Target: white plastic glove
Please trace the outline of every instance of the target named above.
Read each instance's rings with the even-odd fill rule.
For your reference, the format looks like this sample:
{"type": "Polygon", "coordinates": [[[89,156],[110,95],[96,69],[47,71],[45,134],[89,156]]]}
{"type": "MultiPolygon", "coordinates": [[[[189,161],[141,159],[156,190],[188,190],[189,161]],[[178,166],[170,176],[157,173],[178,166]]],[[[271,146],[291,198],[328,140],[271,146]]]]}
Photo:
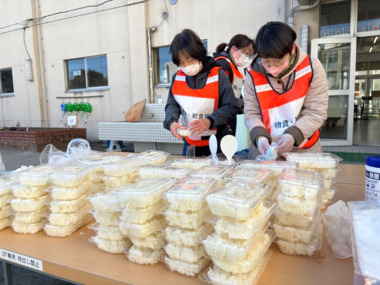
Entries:
{"type": "Polygon", "coordinates": [[[278,152],[279,153],[281,154],[286,152],[290,152],[292,151],[294,146],[295,140],[292,135],[285,133],[287,134],[283,134],[280,139],[276,145],[278,152]]]}
{"type": "Polygon", "coordinates": [[[265,153],[266,155],[267,150],[270,146],[268,139],[266,137],[262,136],[263,137],[259,137],[257,141],[257,147],[260,153],[264,155],[265,153]]]}

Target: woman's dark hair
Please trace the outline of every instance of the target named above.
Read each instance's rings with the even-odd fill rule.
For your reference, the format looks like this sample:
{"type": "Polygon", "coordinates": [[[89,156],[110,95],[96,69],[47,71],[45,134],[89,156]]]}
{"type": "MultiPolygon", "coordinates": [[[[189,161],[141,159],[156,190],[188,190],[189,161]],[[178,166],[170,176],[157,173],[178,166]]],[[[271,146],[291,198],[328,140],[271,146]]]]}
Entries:
{"type": "Polygon", "coordinates": [[[261,27],[256,37],[256,44],[257,56],[263,58],[275,58],[279,59],[284,57],[288,53],[292,53],[293,45],[297,37],[296,32],[288,25],[284,23],[280,22],[269,22],[261,27]]]}
{"type": "Polygon", "coordinates": [[[180,60],[179,56],[181,53],[185,56],[191,57],[200,61],[204,61],[207,55],[207,51],[198,35],[193,31],[189,29],[184,29],[183,31],[175,36],[171,44],[170,48],[170,52],[172,55],[172,59],[173,63],[179,66],[180,60]]]}
{"type": "Polygon", "coordinates": [[[252,45],[254,54],[255,52],[255,43],[253,39],[251,39],[245,35],[241,34],[238,34],[233,37],[228,44],[226,43],[219,44],[216,49],[216,52],[219,53],[223,52],[228,45],[228,48],[226,52],[229,53],[229,52],[234,45],[236,48],[241,49],[248,47],[250,45],[252,45]]]}

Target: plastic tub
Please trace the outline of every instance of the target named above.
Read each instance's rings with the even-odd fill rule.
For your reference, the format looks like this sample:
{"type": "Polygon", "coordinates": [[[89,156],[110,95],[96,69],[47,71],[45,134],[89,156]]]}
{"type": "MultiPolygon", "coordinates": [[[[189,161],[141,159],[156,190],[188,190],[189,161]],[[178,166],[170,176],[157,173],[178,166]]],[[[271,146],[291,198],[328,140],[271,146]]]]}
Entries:
{"type": "Polygon", "coordinates": [[[195,230],[188,230],[180,228],[168,227],[165,229],[166,239],[169,243],[174,244],[180,246],[195,246],[202,242],[201,241],[214,232],[214,227],[210,224],[205,222],[195,230]]]}
{"type": "Polygon", "coordinates": [[[203,245],[201,244],[198,245],[193,247],[184,247],[175,245],[168,243],[164,248],[167,254],[171,259],[175,259],[189,263],[195,263],[200,259],[203,257],[207,256],[203,245]]]}
{"type": "Polygon", "coordinates": [[[190,178],[181,179],[176,186],[166,191],[163,196],[169,204],[171,209],[174,210],[183,212],[190,211],[198,211],[204,208],[206,205],[205,197],[214,190],[217,182],[215,179],[190,177],[190,178]]]}
{"type": "Polygon", "coordinates": [[[161,216],[159,216],[154,218],[141,225],[137,224],[127,223],[122,221],[119,223],[119,227],[121,231],[125,236],[139,238],[144,238],[154,233],[158,232],[162,229],[161,228],[165,227],[165,219],[161,216]]]}
{"type": "Polygon", "coordinates": [[[12,195],[14,194],[10,193],[8,194],[7,194],[0,196],[0,209],[1,209],[5,207],[9,204],[11,199],[15,197],[12,195]]]}
{"type": "Polygon", "coordinates": [[[155,165],[159,165],[165,162],[168,156],[171,154],[166,152],[153,150],[148,150],[137,154],[138,159],[139,158],[140,158],[148,160],[150,164],[155,165]]]}
{"type": "Polygon", "coordinates": [[[93,155],[95,156],[91,156],[83,158],[77,160],[78,163],[81,163],[90,166],[94,166],[94,172],[103,172],[103,168],[102,168],[101,164],[109,162],[117,161],[122,160],[127,158],[121,156],[101,155],[93,155]]]}
{"type": "Polygon", "coordinates": [[[106,226],[118,226],[120,221],[120,216],[118,212],[99,212],[92,209],[88,211],[94,216],[95,220],[100,224],[106,226]]]}
{"type": "Polygon", "coordinates": [[[320,215],[320,210],[318,207],[310,217],[297,215],[283,212],[281,211],[276,211],[273,215],[271,222],[282,226],[286,226],[304,228],[308,228],[314,223],[317,221],[320,215]]]}
{"type": "Polygon", "coordinates": [[[167,183],[173,185],[178,181],[173,178],[167,178],[165,179],[157,179],[155,184],[142,184],[144,183],[129,184],[122,186],[116,189],[113,193],[119,201],[122,206],[135,209],[141,208],[145,208],[153,205],[157,203],[161,200],[161,196],[163,192],[167,189],[167,183]]]}
{"type": "Polygon", "coordinates": [[[6,228],[11,226],[11,222],[12,223],[10,218],[6,217],[7,218],[0,219],[0,231],[6,228]]]}
{"type": "Polygon", "coordinates": [[[122,240],[115,241],[103,239],[98,236],[94,236],[89,239],[89,241],[96,244],[99,249],[106,252],[115,254],[122,253],[127,249],[131,247],[132,243],[126,238],[120,239],[122,240]]]}
{"type": "MultiPolygon", "coordinates": [[[[125,159],[127,160],[122,160],[118,161],[103,163],[102,165],[104,173],[109,176],[116,177],[128,176],[137,172],[137,167],[144,165],[144,162],[140,160],[136,159],[125,159]]],[[[149,163],[146,160],[145,164],[149,163]]]]}
{"type": "Polygon", "coordinates": [[[202,225],[206,217],[207,217],[211,214],[209,209],[206,207],[202,209],[203,210],[193,212],[189,211],[187,212],[183,212],[170,210],[166,210],[164,213],[166,219],[169,225],[170,226],[175,227],[179,227],[185,229],[196,229],[202,225]]]}
{"type": "Polygon", "coordinates": [[[72,213],[76,212],[82,208],[88,203],[87,198],[88,198],[88,194],[84,194],[78,198],[74,200],[66,201],[52,201],[48,204],[52,213],[59,214],[63,214],[72,213]]]}
{"type": "Polygon", "coordinates": [[[201,242],[204,244],[207,254],[213,258],[224,260],[232,262],[244,259],[261,237],[268,227],[269,223],[263,227],[261,231],[256,233],[254,237],[250,239],[231,239],[226,235],[219,235],[215,233],[209,236],[201,242]]]}
{"type": "Polygon", "coordinates": [[[16,198],[11,200],[11,204],[14,211],[21,212],[31,212],[39,210],[45,207],[46,203],[51,200],[50,199],[49,195],[45,195],[35,199],[24,199],[16,198]]]}
{"type": "Polygon", "coordinates": [[[226,175],[225,178],[227,180],[236,179],[243,180],[247,182],[260,183],[265,183],[269,180],[273,173],[273,171],[269,169],[265,169],[245,168],[238,168],[226,175]]]}
{"type": "Polygon", "coordinates": [[[246,258],[241,260],[232,262],[219,259],[213,259],[213,263],[223,270],[232,274],[246,274],[253,270],[263,259],[269,248],[276,237],[275,231],[268,229],[261,237],[248,254],[246,258]]]}
{"type": "Polygon", "coordinates": [[[335,179],[339,172],[341,172],[341,169],[338,167],[334,167],[336,168],[322,169],[308,169],[315,172],[318,172],[324,175],[325,179],[328,180],[335,179]]]}
{"type": "Polygon", "coordinates": [[[189,263],[182,261],[170,258],[168,256],[164,256],[164,261],[170,271],[175,272],[192,277],[198,274],[203,270],[210,264],[210,260],[208,258],[204,257],[200,258],[196,263],[189,263]]]}
{"type": "Polygon", "coordinates": [[[295,153],[284,153],[283,156],[289,161],[299,162],[299,167],[303,169],[323,169],[336,168],[339,163],[342,159],[334,154],[328,153],[295,153]]]}
{"type": "Polygon", "coordinates": [[[77,211],[69,214],[63,214],[51,213],[48,217],[50,224],[57,226],[68,226],[75,223],[79,222],[87,216],[88,212],[91,208],[91,206],[88,202],[87,204],[77,211]]]}
{"type": "Polygon", "coordinates": [[[212,159],[175,159],[169,164],[173,167],[186,168],[198,170],[202,168],[202,167],[209,166],[212,164],[212,159]]]}
{"type": "Polygon", "coordinates": [[[66,226],[56,226],[49,224],[49,223],[44,226],[44,230],[47,235],[53,237],[66,237],[71,235],[77,231],[79,229],[85,225],[92,221],[93,218],[92,215],[88,214],[80,221],[76,223],[66,226]]]}
{"type": "Polygon", "coordinates": [[[319,193],[316,197],[317,199],[313,201],[310,201],[292,197],[289,197],[281,193],[277,196],[278,209],[283,212],[289,213],[291,214],[312,217],[316,210],[321,208],[323,202],[322,199],[322,192],[320,189],[320,195],[319,193]]]}
{"type": "Polygon", "coordinates": [[[87,179],[91,174],[93,170],[94,169],[90,166],[83,167],[81,166],[67,166],[58,169],[48,174],[48,177],[50,181],[53,185],[64,187],[79,187],[81,183],[82,183],[87,180],[87,179]]]}
{"type": "Polygon", "coordinates": [[[132,183],[138,178],[138,174],[136,172],[135,174],[131,174],[126,176],[116,177],[109,176],[105,176],[103,179],[105,187],[115,188],[125,184],[132,183]]]}
{"type": "Polygon", "coordinates": [[[163,248],[154,250],[152,249],[143,248],[139,248],[135,245],[125,252],[129,261],[139,264],[150,265],[155,264],[161,261],[161,259],[165,252],[164,252],[163,248]]]}
{"type": "Polygon", "coordinates": [[[45,190],[51,185],[49,184],[41,186],[27,186],[20,184],[14,184],[12,187],[13,194],[16,198],[27,199],[34,199],[46,195],[45,190]]]}
{"type": "Polygon", "coordinates": [[[129,208],[119,209],[122,213],[120,217],[120,220],[128,223],[143,224],[147,221],[157,216],[157,213],[161,213],[165,208],[166,206],[165,202],[161,200],[157,203],[151,206],[145,208],[139,209],[135,209],[129,208]]]}
{"type": "Polygon", "coordinates": [[[88,199],[90,202],[95,211],[100,212],[102,212],[115,213],[115,209],[119,207],[120,206],[119,201],[118,201],[116,196],[111,192],[112,193],[99,193],[89,196],[88,199]]]}
{"type": "Polygon", "coordinates": [[[76,187],[71,187],[69,188],[57,186],[53,186],[46,189],[46,192],[48,192],[54,200],[60,200],[65,201],[70,200],[74,200],[78,198],[84,194],[84,193],[88,193],[92,184],[91,180],[87,180],[82,183],[76,187]]]}
{"type": "Polygon", "coordinates": [[[194,170],[183,168],[178,168],[167,166],[157,166],[149,165],[151,166],[146,166],[139,168],[139,173],[140,177],[144,179],[155,178],[175,178],[180,179],[188,176],[194,172],[194,170]]]}
{"type": "Polygon", "coordinates": [[[212,178],[217,179],[221,179],[224,177],[234,169],[230,166],[217,166],[213,165],[215,166],[206,166],[191,174],[192,177],[212,178]]]}
{"type": "Polygon", "coordinates": [[[9,214],[13,221],[23,223],[36,223],[40,221],[48,215],[50,211],[49,211],[48,207],[45,206],[45,207],[39,210],[30,212],[9,212],[9,214]]]}
{"type": "Polygon", "coordinates": [[[164,243],[165,243],[165,237],[163,233],[161,232],[156,232],[144,238],[138,238],[132,237],[130,238],[133,244],[140,248],[147,248],[156,250],[157,249],[162,248],[164,243]]]}
{"type": "Polygon", "coordinates": [[[12,208],[10,204],[7,204],[5,207],[1,208],[0,209],[0,220],[5,219],[3,218],[7,218],[9,217],[9,213],[12,212],[12,208]]]}
{"type": "Polygon", "coordinates": [[[11,226],[15,232],[25,234],[34,234],[42,230],[46,223],[47,223],[47,219],[43,218],[43,219],[37,222],[33,223],[25,223],[13,221],[11,226]]]}
{"type": "Polygon", "coordinates": [[[120,230],[118,226],[105,226],[98,223],[94,223],[90,225],[89,224],[88,228],[93,230],[97,233],[97,237],[101,239],[113,241],[120,241],[124,239],[124,236],[120,230]]]}
{"type": "Polygon", "coordinates": [[[49,184],[49,181],[47,175],[55,170],[51,167],[47,165],[42,165],[31,168],[29,168],[23,171],[16,173],[21,184],[27,186],[43,186],[49,184]]]}
{"type": "Polygon", "coordinates": [[[269,195],[271,191],[271,186],[263,184],[259,184],[256,191],[252,190],[224,187],[218,189],[206,197],[207,203],[212,213],[217,216],[233,218],[239,220],[246,220],[253,215],[253,213],[263,200],[269,195]]]}
{"type": "Polygon", "coordinates": [[[264,201],[253,213],[247,220],[241,221],[229,218],[220,218],[213,216],[207,220],[213,225],[215,230],[217,234],[222,235],[226,235],[232,239],[247,239],[251,238],[258,232],[262,232],[262,228],[266,225],[270,218],[273,212],[276,210],[277,206],[275,202],[264,201]]]}

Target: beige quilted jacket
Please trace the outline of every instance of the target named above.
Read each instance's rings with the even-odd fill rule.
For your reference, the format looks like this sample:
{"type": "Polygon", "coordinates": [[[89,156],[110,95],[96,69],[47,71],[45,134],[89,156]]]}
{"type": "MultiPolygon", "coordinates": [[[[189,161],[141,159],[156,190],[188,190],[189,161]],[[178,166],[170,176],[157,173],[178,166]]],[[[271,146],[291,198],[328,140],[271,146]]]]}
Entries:
{"type": "MultiPolygon", "coordinates": [[[[319,141],[312,147],[308,149],[301,149],[297,148],[306,138],[310,138],[316,130],[320,128],[327,116],[328,98],[329,98],[327,81],[325,72],[322,65],[318,59],[312,59],[313,77],[308,91],[305,98],[304,105],[294,125],[285,130],[285,132],[292,134],[296,142],[293,151],[298,152],[322,152],[321,146],[319,141]]],[[[258,153],[255,142],[258,135],[264,135],[271,141],[270,135],[264,127],[259,106],[251,77],[248,74],[245,78],[244,89],[244,100],[245,122],[247,128],[253,145],[251,145],[251,156],[255,157],[258,153]]],[[[289,87],[293,85],[295,68],[305,59],[306,53],[297,46],[297,52],[296,59],[291,68],[280,78],[275,78],[265,73],[265,69],[254,61],[252,66],[253,70],[267,75],[272,86],[276,91],[282,93],[290,77],[289,87]]]]}

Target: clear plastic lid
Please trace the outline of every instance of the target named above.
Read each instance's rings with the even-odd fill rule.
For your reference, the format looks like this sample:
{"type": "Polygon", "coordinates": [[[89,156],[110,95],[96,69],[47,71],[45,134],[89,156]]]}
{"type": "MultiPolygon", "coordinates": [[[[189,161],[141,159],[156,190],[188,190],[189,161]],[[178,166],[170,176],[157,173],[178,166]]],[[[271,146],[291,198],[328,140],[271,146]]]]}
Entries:
{"type": "Polygon", "coordinates": [[[177,185],[170,189],[165,192],[164,195],[167,198],[188,198],[199,199],[203,200],[205,196],[211,192],[215,187],[217,182],[215,179],[209,178],[188,177],[178,181],[177,185]]]}
{"type": "Polygon", "coordinates": [[[160,164],[164,163],[167,157],[171,154],[166,152],[154,150],[147,150],[136,155],[137,157],[149,160],[151,164],[160,164]]]}
{"type": "Polygon", "coordinates": [[[165,254],[164,250],[161,248],[156,249],[142,248],[138,247],[134,245],[128,250],[124,251],[129,261],[139,264],[155,264],[161,261],[162,256],[165,254]]]}
{"type": "Polygon", "coordinates": [[[326,200],[326,202],[331,200],[335,195],[338,191],[338,189],[332,186],[330,187],[332,188],[323,190],[323,199],[324,203],[326,200]]]}
{"type": "Polygon", "coordinates": [[[62,214],[52,213],[47,215],[47,217],[52,225],[61,226],[67,226],[71,224],[75,223],[81,220],[86,216],[87,216],[88,212],[91,208],[91,207],[90,203],[86,204],[81,208],[75,212],[68,214],[62,214]]]}
{"type": "Polygon", "coordinates": [[[26,199],[16,198],[11,200],[11,204],[13,209],[16,211],[21,212],[31,212],[36,211],[41,209],[46,206],[45,205],[50,199],[49,195],[45,195],[38,198],[32,199],[26,199]]]}
{"type": "Polygon", "coordinates": [[[135,173],[137,171],[137,167],[144,165],[149,164],[149,160],[131,159],[128,159],[124,160],[116,161],[104,163],[101,165],[103,168],[104,173],[109,176],[123,176],[135,173]]]}
{"type": "Polygon", "coordinates": [[[48,207],[45,206],[45,207],[39,210],[34,211],[30,212],[19,212],[9,211],[9,215],[14,221],[24,223],[33,223],[38,222],[48,215],[50,211],[49,211],[48,207]]]}
{"type": "Polygon", "coordinates": [[[140,167],[138,168],[140,177],[144,179],[157,178],[166,178],[170,177],[179,179],[188,176],[194,172],[194,170],[183,168],[179,168],[173,167],[166,165],[148,165],[150,166],[146,166],[140,167]]]}
{"type": "Polygon", "coordinates": [[[290,153],[284,153],[283,156],[289,161],[294,161],[299,163],[300,167],[301,168],[306,169],[313,168],[317,169],[332,168],[336,167],[341,160],[342,162],[342,159],[334,154],[328,153],[296,153],[292,152],[290,153]]]}
{"type": "Polygon", "coordinates": [[[1,220],[8,217],[10,212],[12,212],[12,208],[11,205],[7,204],[9,205],[4,206],[6,207],[0,208],[0,220],[1,220]]]}
{"type": "Polygon", "coordinates": [[[0,209],[4,207],[10,203],[11,203],[12,198],[14,198],[13,194],[11,193],[10,193],[0,196],[0,209]]]}
{"type": "Polygon", "coordinates": [[[226,180],[233,179],[238,179],[250,182],[265,183],[271,176],[273,172],[272,170],[268,169],[256,169],[254,168],[250,169],[242,168],[238,168],[226,175],[225,178],[226,180]]]}
{"type": "Polygon", "coordinates": [[[74,200],[76,199],[85,193],[89,193],[90,192],[90,188],[92,184],[91,180],[87,180],[82,183],[78,185],[76,186],[78,187],[69,187],[69,188],[57,186],[51,186],[43,191],[49,193],[54,200],[74,200]]]}
{"type": "Polygon", "coordinates": [[[163,232],[156,232],[144,238],[138,238],[130,237],[132,243],[138,247],[153,249],[157,249],[162,248],[162,247],[165,242],[165,234],[164,236],[163,232]]]}
{"type": "Polygon", "coordinates": [[[244,160],[239,163],[239,166],[249,168],[258,168],[271,169],[282,168],[280,169],[290,168],[294,169],[299,167],[299,165],[297,162],[289,161],[264,161],[248,160],[244,160]]]}
{"type": "Polygon", "coordinates": [[[122,160],[125,160],[126,158],[121,156],[111,155],[93,155],[95,156],[91,156],[83,158],[76,160],[80,163],[81,163],[89,165],[99,165],[104,163],[122,160]]]}
{"type": "Polygon", "coordinates": [[[174,211],[170,209],[165,211],[163,214],[164,214],[167,221],[170,226],[179,227],[186,229],[194,229],[192,230],[199,228],[203,223],[206,217],[210,215],[210,210],[206,207],[198,211],[194,212],[189,211],[187,212],[174,211]]]}
{"type": "Polygon", "coordinates": [[[17,198],[28,199],[32,199],[40,197],[46,194],[47,193],[43,193],[47,190],[45,189],[51,185],[49,184],[41,186],[27,186],[20,184],[16,184],[16,183],[12,185],[12,189],[13,195],[17,198]]]}
{"type": "Polygon", "coordinates": [[[8,177],[9,176],[6,176],[0,180],[0,196],[2,196],[6,194],[8,194],[12,192],[12,188],[16,185],[17,185],[14,181],[10,181],[8,177]]]}
{"type": "Polygon", "coordinates": [[[89,242],[94,243],[98,246],[99,249],[104,251],[107,252],[116,254],[118,253],[122,253],[127,249],[129,249],[132,245],[131,241],[127,238],[124,238],[118,241],[113,241],[105,239],[103,239],[97,236],[93,236],[95,237],[90,237],[89,242]]]}
{"type": "Polygon", "coordinates": [[[142,224],[154,217],[159,213],[163,211],[166,207],[166,203],[164,201],[160,200],[160,201],[148,207],[144,208],[139,208],[139,209],[124,207],[126,208],[116,208],[116,211],[118,211],[118,214],[121,214],[120,219],[125,222],[131,223],[142,224]]]}
{"type": "Polygon", "coordinates": [[[221,179],[233,170],[234,169],[230,166],[220,166],[214,165],[216,166],[208,166],[204,167],[197,171],[192,174],[191,176],[196,177],[203,177],[208,178],[221,179]]]}
{"type": "Polygon", "coordinates": [[[66,201],[66,200],[59,201],[53,200],[49,202],[46,203],[49,207],[52,213],[60,214],[64,214],[73,213],[79,210],[83,207],[84,207],[87,202],[88,204],[87,198],[88,200],[88,194],[84,194],[78,198],[74,200],[70,200],[66,201]]]}
{"type": "Polygon", "coordinates": [[[334,167],[336,168],[322,169],[308,169],[317,172],[318,172],[324,175],[325,179],[328,180],[335,179],[338,174],[338,173],[342,171],[339,167],[334,167]]]}
{"type": "Polygon", "coordinates": [[[164,262],[167,266],[169,270],[173,272],[177,272],[184,275],[193,277],[194,276],[198,274],[208,266],[211,262],[208,258],[204,257],[200,258],[196,263],[190,263],[186,262],[166,256],[164,256],[163,259],[164,262]]]}
{"type": "Polygon", "coordinates": [[[197,170],[203,167],[208,166],[212,164],[212,159],[206,159],[208,158],[204,159],[174,159],[170,164],[171,166],[176,167],[184,168],[197,169],[197,170]]]}
{"type": "Polygon", "coordinates": [[[194,230],[185,229],[177,227],[169,227],[165,228],[165,232],[166,240],[170,243],[175,244],[181,246],[195,246],[197,245],[210,234],[214,232],[213,226],[205,221],[201,226],[194,230]]]}
{"type": "Polygon", "coordinates": [[[117,198],[112,192],[108,193],[101,193],[103,192],[92,195],[87,198],[90,202],[95,211],[102,212],[115,212],[115,208],[120,207],[120,204],[117,198]]]}
{"type": "Polygon", "coordinates": [[[310,188],[323,189],[324,187],[324,175],[318,172],[308,171],[310,170],[294,169],[284,169],[280,176],[278,180],[280,184],[290,184],[296,186],[300,186],[310,188]]]}
{"type": "Polygon", "coordinates": [[[40,186],[45,185],[49,183],[49,181],[47,177],[48,174],[54,171],[54,168],[48,165],[44,164],[45,165],[40,165],[35,167],[29,168],[25,170],[17,172],[16,173],[18,176],[19,182],[24,185],[29,186],[40,186]]]}
{"type": "Polygon", "coordinates": [[[277,224],[282,226],[286,226],[302,228],[307,228],[309,227],[318,220],[320,213],[320,209],[316,208],[314,212],[311,216],[303,216],[284,212],[277,210],[273,215],[271,220],[272,224],[277,224]]]}
{"type": "Polygon", "coordinates": [[[168,256],[171,258],[177,259],[186,262],[190,263],[194,263],[198,261],[199,259],[203,257],[207,257],[207,255],[203,245],[201,244],[196,245],[198,246],[191,247],[187,247],[179,246],[172,244],[169,243],[164,246],[164,248],[168,256]]]}

